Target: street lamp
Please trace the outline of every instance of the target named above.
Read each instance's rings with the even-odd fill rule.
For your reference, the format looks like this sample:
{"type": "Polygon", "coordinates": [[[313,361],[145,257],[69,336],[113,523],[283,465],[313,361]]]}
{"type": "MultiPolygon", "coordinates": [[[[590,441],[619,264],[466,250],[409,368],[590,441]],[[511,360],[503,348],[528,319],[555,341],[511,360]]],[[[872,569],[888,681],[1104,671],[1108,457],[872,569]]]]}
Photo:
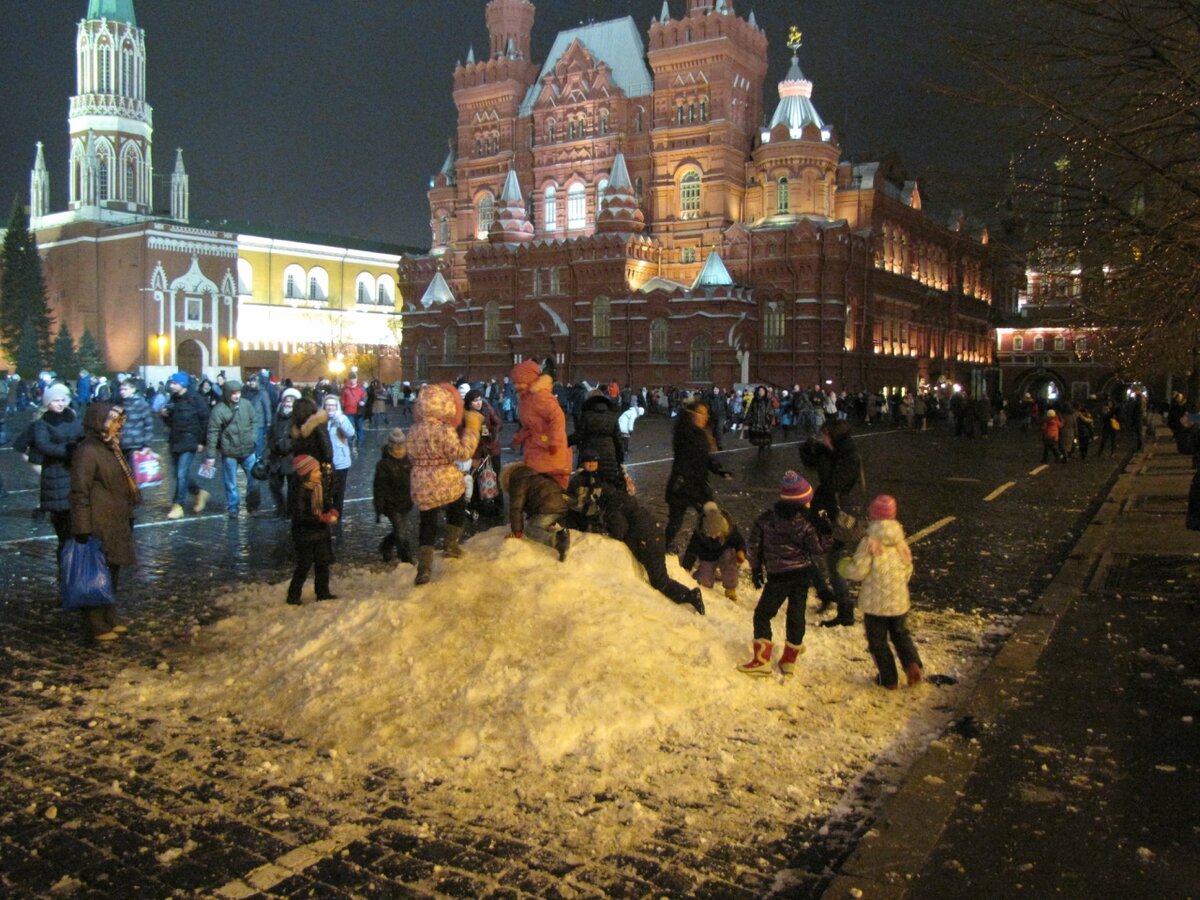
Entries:
{"type": "Polygon", "coordinates": [[[228,359],[228,366],[234,366],[234,356],[238,347],[238,341],[233,337],[227,339],[226,343],[228,359]]]}
{"type": "Polygon", "coordinates": [[[169,340],[166,335],[161,333],[156,336],[155,341],[157,345],[159,358],[159,364],[160,366],[164,365],[164,354],[169,340]]]}
{"type": "Polygon", "coordinates": [[[328,366],[330,373],[336,377],[339,377],[345,371],[346,367],[345,362],[339,357],[330,361],[328,366]]]}

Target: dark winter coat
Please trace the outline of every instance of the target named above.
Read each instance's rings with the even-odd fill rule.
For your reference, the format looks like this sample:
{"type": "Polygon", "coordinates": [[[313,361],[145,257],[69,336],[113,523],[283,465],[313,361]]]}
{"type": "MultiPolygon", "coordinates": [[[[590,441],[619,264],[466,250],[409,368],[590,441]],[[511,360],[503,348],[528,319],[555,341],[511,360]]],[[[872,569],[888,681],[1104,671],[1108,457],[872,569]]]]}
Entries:
{"type": "Polygon", "coordinates": [[[747,558],[752,574],[765,572],[769,576],[798,571],[812,565],[815,557],[825,554],[833,547],[832,536],[820,533],[801,504],[780,501],[758,518],[752,528],[747,548],[747,558]]]}
{"type": "Polygon", "coordinates": [[[214,458],[218,453],[225,457],[242,460],[254,453],[256,446],[258,427],[257,411],[253,403],[243,400],[233,405],[225,398],[214,407],[209,419],[206,444],[209,457],[214,458]]]}
{"type": "Polygon", "coordinates": [[[294,472],[293,459],[293,440],[291,432],[292,420],[291,414],[279,411],[271,419],[271,428],[267,438],[267,448],[268,464],[270,471],[285,476],[291,476],[294,472]]]}
{"type": "Polygon", "coordinates": [[[768,446],[772,441],[772,432],[775,422],[775,412],[770,397],[764,394],[756,394],[745,412],[744,425],[749,435],[751,442],[756,446],[768,446]]]}
{"type": "Polygon", "coordinates": [[[412,462],[407,455],[398,458],[392,455],[385,446],[374,473],[373,488],[374,511],[378,515],[387,517],[394,513],[407,514],[412,510],[411,483],[412,462]]]}
{"type": "Polygon", "coordinates": [[[153,415],[149,402],[139,393],[135,393],[129,397],[121,399],[117,404],[125,410],[126,420],[120,438],[120,445],[123,450],[137,450],[148,447],[154,436],[153,415]]]}
{"type": "Polygon", "coordinates": [[[100,438],[110,407],[107,403],[93,402],[84,414],[85,437],[73,453],[70,475],[70,505],[73,535],[89,534],[99,539],[107,562],[111,565],[131,566],[137,562],[133,538],[132,519],[136,498],[121,457],[100,438]]]}
{"type": "Polygon", "coordinates": [[[43,416],[32,423],[32,449],[39,455],[42,468],[40,479],[40,507],[46,511],[61,512],[70,509],[70,493],[71,487],[70,464],[72,453],[84,436],[83,426],[69,406],[60,413],[46,411],[43,416]]]}
{"type": "Polygon", "coordinates": [[[513,464],[506,477],[509,508],[510,529],[514,534],[524,532],[525,515],[548,515],[563,516],[567,511],[567,503],[562,489],[552,476],[538,472],[524,464],[513,464]]]}
{"type": "Polygon", "coordinates": [[[600,504],[605,531],[612,537],[625,543],[636,555],[656,546],[660,555],[665,555],[663,540],[663,526],[651,511],[637,501],[636,497],[617,491],[603,491],[601,497],[600,504]]]}
{"type": "Polygon", "coordinates": [[[303,423],[292,422],[290,431],[292,439],[292,455],[305,454],[311,456],[324,466],[332,466],[332,446],[327,427],[328,417],[324,409],[319,409],[303,423]]]}
{"type": "Polygon", "coordinates": [[[725,475],[725,471],[711,452],[715,445],[707,431],[696,425],[690,414],[681,413],[677,420],[673,436],[673,462],[666,489],[666,498],[668,505],[683,506],[691,505],[698,506],[713,499],[713,492],[708,480],[709,473],[725,475]]]}
{"type": "Polygon", "coordinates": [[[862,489],[861,468],[861,459],[851,433],[851,425],[841,420],[830,425],[831,449],[815,439],[800,445],[799,452],[804,465],[816,470],[817,482],[812,507],[814,511],[825,512],[830,520],[834,520],[841,509],[855,510],[867,502],[862,489]]]}
{"type": "Polygon", "coordinates": [[[683,568],[691,571],[697,560],[716,562],[727,548],[740,552],[746,552],[746,542],[730,516],[725,512],[721,512],[728,524],[728,532],[723,538],[714,538],[705,534],[702,528],[697,527],[679,560],[683,568]]]}
{"type": "Polygon", "coordinates": [[[262,388],[252,389],[247,386],[243,388],[241,403],[249,403],[256,413],[256,419],[260,430],[266,427],[272,422],[274,406],[268,391],[262,388]]]}
{"type": "Polygon", "coordinates": [[[172,453],[194,452],[206,442],[210,407],[208,400],[193,388],[189,388],[184,392],[172,394],[165,408],[168,427],[168,438],[169,448],[172,453]]]}
{"type": "Polygon", "coordinates": [[[622,440],[619,425],[620,411],[608,397],[598,394],[585,399],[577,430],[570,436],[569,443],[579,447],[581,458],[584,451],[594,451],[598,458],[598,469],[604,480],[614,485],[624,486],[624,477],[621,467],[624,461],[622,440]]]}

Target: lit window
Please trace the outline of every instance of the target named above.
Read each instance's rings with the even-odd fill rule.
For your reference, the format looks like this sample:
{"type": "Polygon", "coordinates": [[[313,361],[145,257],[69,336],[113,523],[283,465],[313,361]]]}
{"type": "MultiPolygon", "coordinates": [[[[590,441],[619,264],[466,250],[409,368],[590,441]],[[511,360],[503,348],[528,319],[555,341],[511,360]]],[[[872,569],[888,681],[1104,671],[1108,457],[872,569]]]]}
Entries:
{"type": "Polygon", "coordinates": [[[320,299],[319,283],[317,278],[314,276],[310,276],[309,281],[309,291],[308,293],[309,299],[316,300],[320,299]]]}
{"type": "Polygon", "coordinates": [[[1013,352],[1022,352],[1024,348],[1024,341],[1023,336],[1013,336],[1012,345],[1013,352]]]}
{"type": "Polygon", "coordinates": [[[683,124],[684,118],[684,107],[682,103],[677,105],[677,124],[683,124]]]}
{"type": "Polygon", "coordinates": [[[607,110],[601,112],[599,120],[599,130],[601,134],[607,134],[609,127],[609,114],[607,110]]]}
{"type": "Polygon", "coordinates": [[[701,194],[701,182],[700,175],[697,171],[693,170],[686,173],[681,180],[681,210],[683,218],[688,219],[695,218],[699,215],[701,194]]]}
{"type": "Polygon", "coordinates": [[[568,189],[567,206],[567,229],[572,230],[578,230],[586,227],[586,189],[581,183],[575,183],[568,189]]]}
{"type": "Polygon", "coordinates": [[[391,306],[393,302],[391,286],[390,282],[385,278],[381,278],[377,286],[376,299],[377,304],[383,306],[391,306]]]}
{"type": "Polygon", "coordinates": [[[607,178],[601,178],[597,185],[596,194],[596,209],[599,210],[604,202],[605,197],[609,182],[607,178]]]}
{"type": "Polygon", "coordinates": [[[359,304],[367,304],[369,301],[367,284],[363,281],[359,281],[357,288],[357,295],[356,302],[359,304]]]}
{"type": "Polygon", "coordinates": [[[681,262],[686,263],[695,263],[697,258],[697,252],[695,247],[684,247],[681,252],[681,262]]]}
{"type": "Polygon", "coordinates": [[[694,339],[691,345],[689,357],[689,376],[691,381],[711,381],[711,354],[709,338],[703,334],[694,339]]]}
{"type": "Polygon", "coordinates": [[[500,312],[498,303],[490,301],[485,305],[484,316],[484,342],[486,351],[493,352],[499,349],[500,341],[500,312]]]}
{"type": "Polygon", "coordinates": [[[98,200],[103,201],[108,200],[110,194],[109,187],[109,166],[107,157],[101,157],[99,161],[98,190],[98,200]]]}
{"type": "Polygon", "coordinates": [[[1080,337],[1075,339],[1075,351],[1081,353],[1086,352],[1087,348],[1087,342],[1085,338],[1080,337]]]}
{"type": "Polygon", "coordinates": [[[553,231],[557,230],[557,206],[556,189],[552,186],[545,188],[544,201],[544,217],[543,226],[545,231],[553,231]]]}
{"type": "Polygon", "coordinates": [[[700,120],[705,123],[708,119],[708,101],[706,97],[700,101],[700,120]]]}
{"type": "Polygon", "coordinates": [[[477,230],[477,237],[482,240],[487,238],[491,226],[494,220],[494,199],[489,193],[480,199],[477,214],[478,227],[477,230]]]}
{"type": "Polygon", "coordinates": [[[445,245],[449,243],[450,237],[449,220],[448,216],[443,214],[439,219],[439,243],[445,245]]]}
{"type": "Polygon", "coordinates": [[[548,143],[552,143],[556,141],[556,124],[554,120],[548,120],[546,126],[546,139],[548,143]]]}
{"type": "Polygon", "coordinates": [[[783,311],[778,309],[769,309],[764,313],[763,324],[763,350],[780,350],[784,348],[785,342],[785,319],[783,311]]]}
{"type": "Polygon", "coordinates": [[[111,89],[111,52],[108,44],[102,44],[99,49],[98,55],[99,79],[99,93],[109,93],[111,89]]]}
{"type": "Polygon", "coordinates": [[[129,201],[136,202],[137,198],[137,190],[136,167],[135,161],[131,158],[127,158],[125,169],[125,186],[124,191],[125,199],[129,201]]]}
{"type": "Polygon", "coordinates": [[[285,298],[292,299],[299,299],[299,293],[295,276],[294,274],[288,274],[286,277],[285,294],[285,298]]]}
{"type": "Polygon", "coordinates": [[[1054,349],[1057,351],[1061,351],[1065,350],[1065,338],[1059,336],[1054,339],[1054,349]]]}
{"type": "Polygon", "coordinates": [[[1040,336],[1034,338],[1034,350],[1039,352],[1044,350],[1044,338],[1040,336]]]}
{"type": "Polygon", "coordinates": [[[778,212],[782,214],[787,213],[790,209],[789,180],[787,177],[781,177],[778,182],[777,203],[778,212]]]}

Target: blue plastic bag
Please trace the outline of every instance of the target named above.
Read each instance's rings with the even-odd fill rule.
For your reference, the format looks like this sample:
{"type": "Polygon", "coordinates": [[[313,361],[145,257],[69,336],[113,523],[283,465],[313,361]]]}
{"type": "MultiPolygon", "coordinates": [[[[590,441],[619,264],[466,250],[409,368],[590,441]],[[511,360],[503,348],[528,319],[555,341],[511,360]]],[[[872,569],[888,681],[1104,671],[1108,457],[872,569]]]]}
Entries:
{"type": "Polygon", "coordinates": [[[103,553],[99,539],[91,536],[86,544],[80,544],[72,539],[65,542],[60,561],[60,596],[62,607],[68,610],[98,607],[115,604],[115,599],[109,568],[103,553]]]}

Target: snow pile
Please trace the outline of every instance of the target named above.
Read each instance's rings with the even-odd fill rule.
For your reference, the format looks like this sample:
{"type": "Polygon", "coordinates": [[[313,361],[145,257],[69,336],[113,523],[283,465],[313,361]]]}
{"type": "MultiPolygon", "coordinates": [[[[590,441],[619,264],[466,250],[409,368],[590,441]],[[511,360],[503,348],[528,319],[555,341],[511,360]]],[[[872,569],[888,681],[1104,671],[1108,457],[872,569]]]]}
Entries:
{"type": "MultiPolygon", "coordinates": [[[[232,720],[299,738],[295,760],[273,760],[280,778],[302,771],[318,754],[327,780],[346,782],[371,770],[389,769],[406,784],[413,808],[427,815],[479,819],[570,852],[592,854],[652,839],[666,825],[698,830],[705,841],[746,834],[774,815],[781,830],[803,816],[828,814],[857,775],[882,762],[902,764],[938,732],[959,688],[876,689],[861,627],[820,629],[810,611],[806,653],[792,678],[749,679],[735,668],[749,656],[754,591],[744,585],[739,605],[707,589],[705,618],[650,589],[632,556],[620,542],[578,533],[565,565],[546,546],[505,539],[503,528],[474,536],[461,560],[436,559],[433,583],[416,589],[412,569],[336,571],[332,588],[342,599],[296,608],[284,604],[285,585],[250,585],[223,600],[233,614],[199,636],[196,645],[168,671],[128,670],[103,702],[184,723],[190,715],[208,723],[232,720]]],[[[982,662],[985,620],[953,613],[915,614],[912,624],[928,669],[967,678],[982,662]]],[[[692,583],[672,560],[672,575],[692,583]]],[[[782,642],[782,615],[773,627],[782,642]]]]}

